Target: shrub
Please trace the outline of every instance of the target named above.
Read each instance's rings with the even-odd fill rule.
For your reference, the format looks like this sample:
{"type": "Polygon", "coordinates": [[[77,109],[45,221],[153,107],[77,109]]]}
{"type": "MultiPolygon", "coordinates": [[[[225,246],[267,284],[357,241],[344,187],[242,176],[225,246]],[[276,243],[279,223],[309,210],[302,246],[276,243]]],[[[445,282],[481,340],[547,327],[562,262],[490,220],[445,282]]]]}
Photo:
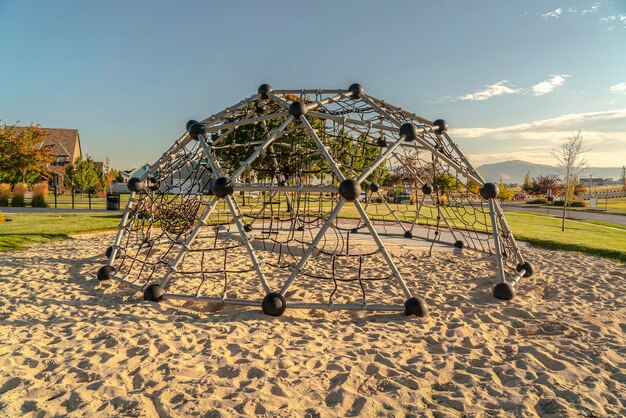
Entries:
{"type": "Polygon", "coordinates": [[[11,186],[8,184],[4,183],[0,183],[0,206],[8,207],[9,206],[9,202],[11,195],[11,186]]]}
{"type": "Polygon", "coordinates": [[[559,201],[554,201],[553,204],[555,206],[560,206],[558,207],[564,206],[565,202],[564,200],[557,200],[559,201]]]}
{"type": "Polygon", "coordinates": [[[534,199],[526,200],[527,205],[528,204],[547,204],[548,202],[549,201],[545,198],[536,198],[538,199],[534,199]]]}
{"type": "Polygon", "coordinates": [[[25,193],[27,188],[25,183],[18,183],[13,187],[11,205],[13,207],[25,207],[25,193]]]}
{"type": "Polygon", "coordinates": [[[1,211],[0,214],[0,223],[5,222],[6,220],[6,219],[3,213],[1,211]]]}
{"type": "Polygon", "coordinates": [[[44,208],[48,207],[48,206],[45,200],[48,193],[48,186],[46,182],[42,182],[33,186],[32,189],[33,195],[31,205],[33,207],[40,207],[44,208]]]}
{"type": "Polygon", "coordinates": [[[588,207],[587,202],[583,201],[575,201],[570,204],[571,207],[588,207]]]}

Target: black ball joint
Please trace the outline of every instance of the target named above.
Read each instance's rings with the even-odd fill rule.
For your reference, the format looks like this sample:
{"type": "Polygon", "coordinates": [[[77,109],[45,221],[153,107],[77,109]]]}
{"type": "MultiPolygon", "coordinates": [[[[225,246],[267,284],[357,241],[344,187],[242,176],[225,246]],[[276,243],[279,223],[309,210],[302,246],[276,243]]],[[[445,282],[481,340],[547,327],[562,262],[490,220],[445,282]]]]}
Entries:
{"type": "Polygon", "coordinates": [[[145,186],[145,182],[136,177],[133,177],[128,181],[127,186],[130,192],[140,192],[144,190],[145,186]]]}
{"type": "Polygon", "coordinates": [[[515,294],[514,289],[510,284],[505,282],[502,282],[493,287],[493,295],[497,298],[503,300],[512,300],[515,294]]]}
{"type": "Polygon", "coordinates": [[[202,123],[195,121],[190,121],[187,123],[188,127],[187,129],[191,138],[195,140],[198,140],[200,135],[204,135],[206,131],[204,126],[202,123]],[[195,122],[190,125],[188,124],[191,122],[195,122]]]}
{"type": "Polygon", "coordinates": [[[360,184],[356,180],[352,179],[344,179],[340,184],[338,191],[340,195],[344,199],[349,202],[355,201],[360,195],[362,191],[360,184]]]}
{"type": "Polygon", "coordinates": [[[526,270],[523,277],[531,277],[534,273],[534,268],[533,266],[530,262],[526,261],[523,263],[521,263],[516,266],[516,270],[520,273],[522,270],[526,270]]]}
{"type": "Polygon", "coordinates": [[[116,272],[116,270],[113,266],[105,265],[100,268],[97,273],[97,278],[99,281],[103,281],[107,280],[112,279],[116,272]]]}
{"type": "Polygon", "coordinates": [[[267,99],[268,98],[268,94],[272,92],[273,90],[272,86],[268,84],[263,84],[259,86],[257,91],[260,96],[261,94],[261,98],[263,99],[267,99]]]}
{"type": "Polygon", "coordinates": [[[308,111],[306,104],[300,101],[294,101],[289,107],[289,114],[293,116],[294,118],[298,118],[302,115],[305,115],[308,111]]]}
{"type": "Polygon", "coordinates": [[[406,123],[402,125],[401,124],[400,130],[399,132],[400,136],[404,136],[406,141],[413,141],[418,136],[419,132],[417,126],[411,123],[406,123]]]}
{"type": "Polygon", "coordinates": [[[431,194],[433,190],[432,191],[432,186],[428,184],[424,184],[421,189],[423,194],[428,195],[430,195],[431,194]]]}
{"type": "Polygon", "coordinates": [[[412,297],[407,299],[404,305],[405,309],[405,315],[407,316],[414,315],[418,317],[423,317],[427,315],[428,311],[427,305],[425,301],[421,298],[416,297],[412,297]]]}
{"type": "Polygon", "coordinates": [[[285,311],[286,309],[286,301],[282,294],[275,292],[273,292],[266,295],[262,301],[262,309],[265,315],[280,317],[285,311]]]}
{"type": "Polygon", "coordinates": [[[497,185],[493,183],[485,183],[481,189],[480,189],[479,193],[482,198],[486,200],[490,199],[494,199],[498,196],[499,192],[497,185]]]}
{"type": "Polygon", "coordinates": [[[437,127],[438,128],[436,132],[437,135],[441,135],[442,134],[448,130],[448,125],[446,121],[442,119],[438,119],[433,122],[433,125],[437,127]]]}
{"type": "Polygon", "coordinates": [[[350,85],[348,89],[351,94],[351,98],[355,99],[359,98],[362,93],[364,93],[364,89],[363,86],[357,83],[354,83],[350,85]]]}
{"type": "Polygon", "coordinates": [[[165,291],[158,283],[153,283],[145,288],[143,293],[143,297],[145,301],[158,302],[162,301],[165,291]]]}
{"type": "Polygon", "coordinates": [[[214,182],[212,188],[213,193],[219,198],[224,198],[233,194],[234,190],[233,185],[229,178],[225,177],[218,177],[214,182]]]}
{"type": "Polygon", "coordinates": [[[369,187],[369,190],[373,192],[377,192],[379,189],[379,185],[375,183],[371,183],[369,187]]]}

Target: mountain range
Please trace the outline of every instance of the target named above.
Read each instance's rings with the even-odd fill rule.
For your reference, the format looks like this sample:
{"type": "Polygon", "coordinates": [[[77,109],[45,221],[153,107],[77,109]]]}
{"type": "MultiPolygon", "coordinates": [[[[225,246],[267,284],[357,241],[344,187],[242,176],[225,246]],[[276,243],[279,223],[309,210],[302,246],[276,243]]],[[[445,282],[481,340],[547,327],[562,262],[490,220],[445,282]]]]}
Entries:
{"type": "MultiPolygon", "coordinates": [[[[476,169],[485,177],[487,181],[496,182],[501,179],[506,183],[523,183],[526,174],[529,173],[531,177],[536,177],[542,175],[554,174],[563,177],[558,167],[544,164],[538,164],[520,160],[507,161],[481,165],[476,169]]],[[[621,167],[588,167],[583,173],[581,177],[586,178],[591,176],[594,178],[610,178],[619,179],[621,175],[621,167]]]]}

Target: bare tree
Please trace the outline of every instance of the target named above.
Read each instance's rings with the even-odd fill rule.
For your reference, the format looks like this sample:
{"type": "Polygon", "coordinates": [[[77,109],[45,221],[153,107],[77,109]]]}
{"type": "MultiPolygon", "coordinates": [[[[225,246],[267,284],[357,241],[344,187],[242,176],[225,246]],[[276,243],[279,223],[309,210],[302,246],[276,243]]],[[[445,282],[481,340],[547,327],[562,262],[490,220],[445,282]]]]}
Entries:
{"type": "Polygon", "coordinates": [[[552,155],[558,160],[560,167],[564,174],[564,178],[563,183],[565,191],[565,201],[563,206],[562,225],[562,231],[565,231],[565,224],[566,210],[570,200],[575,183],[587,166],[587,161],[581,155],[590,149],[583,149],[583,137],[579,129],[578,132],[567,138],[563,144],[552,151],[552,155]]]}
{"type": "Polygon", "coordinates": [[[622,187],[622,191],[626,191],[626,166],[622,166],[621,171],[621,177],[622,187]]]}

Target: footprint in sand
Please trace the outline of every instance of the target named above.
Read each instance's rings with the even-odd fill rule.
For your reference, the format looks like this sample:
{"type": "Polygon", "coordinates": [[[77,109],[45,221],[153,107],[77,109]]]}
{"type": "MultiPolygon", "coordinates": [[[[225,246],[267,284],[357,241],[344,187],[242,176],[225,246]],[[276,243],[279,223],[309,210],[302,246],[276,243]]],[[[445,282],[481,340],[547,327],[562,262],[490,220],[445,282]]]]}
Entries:
{"type": "Polygon", "coordinates": [[[520,347],[518,351],[520,353],[527,353],[547,368],[553,371],[561,371],[567,368],[566,364],[555,359],[533,347],[520,347]]]}

